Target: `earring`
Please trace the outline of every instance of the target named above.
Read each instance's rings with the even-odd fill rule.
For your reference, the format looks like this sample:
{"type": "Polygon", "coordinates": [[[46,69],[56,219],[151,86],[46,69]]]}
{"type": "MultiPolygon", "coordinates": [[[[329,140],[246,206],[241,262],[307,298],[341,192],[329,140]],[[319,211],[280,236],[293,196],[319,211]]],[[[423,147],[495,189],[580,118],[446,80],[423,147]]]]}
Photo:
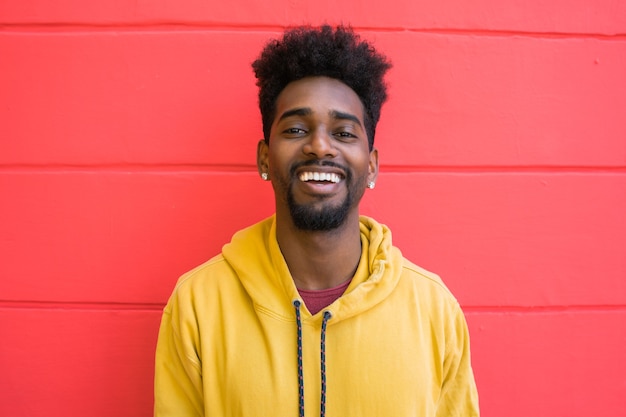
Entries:
{"type": "Polygon", "coordinates": [[[264,181],[268,181],[269,178],[268,173],[264,172],[262,174],[261,172],[261,177],[264,181]]]}
{"type": "Polygon", "coordinates": [[[369,183],[368,181],[367,188],[372,189],[376,188],[375,187],[375,182],[371,181],[369,183]]]}

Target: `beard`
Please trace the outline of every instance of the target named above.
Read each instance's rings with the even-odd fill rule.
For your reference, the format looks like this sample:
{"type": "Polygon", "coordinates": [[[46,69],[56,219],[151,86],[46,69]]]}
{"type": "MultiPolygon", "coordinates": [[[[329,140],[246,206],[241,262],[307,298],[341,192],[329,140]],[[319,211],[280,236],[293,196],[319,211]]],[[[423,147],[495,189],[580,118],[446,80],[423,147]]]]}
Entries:
{"type": "MultiPolygon", "coordinates": [[[[351,208],[357,204],[363,194],[365,180],[357,181],[357,184],[353,184],[353,177],[351,171],[341,167],[345,173],[345,183],[347,190],[347,194],[344,200],[338,205],[324,204],[320,207],[317,207],[313,204],[300,204],[295,201],[291,185],[288,187],[287,196],[287,200],[288,206],[292,220],[296,228],[305,231],[332,231],[342,226],[345,222],[350,212],[351,208]]],[[[293,167],[291,177],[293,181],[300,181],[296,177],[294,173],[297,167],[293,167]]],[[[323,163],[320,165],[330,165],[339,166],[332,163],[323,163]]],[[[310,163],[305,165],[314,165],[310,163]]]]}
{"type": "Polygon", "coordinates": [[[337,206],[328,205],[324,205],[320,208],[313,207],[312,205],[300,204],[296,203],[291,190],[288,193],[288,205],[293,223],[298,229],[306,231],[328,231],[336,229],[343,225],[348,215],[352,205],[351,198],[351,192],[349,191],[347,196],[341,204],[337,206]]]}

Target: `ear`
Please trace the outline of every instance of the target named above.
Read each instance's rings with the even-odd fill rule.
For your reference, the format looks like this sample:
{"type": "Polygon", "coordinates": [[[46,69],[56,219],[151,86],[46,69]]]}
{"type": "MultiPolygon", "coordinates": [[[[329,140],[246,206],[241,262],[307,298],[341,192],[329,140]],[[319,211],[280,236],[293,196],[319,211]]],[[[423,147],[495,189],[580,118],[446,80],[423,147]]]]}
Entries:
{"type": "Polygon", "coordinates": [[[269,170],[268,155],[269,147],[267,143],[263,138],[258,142],[257,149],[257,167],[259,175],[263,173],[269,174],[269,170]]]}
{"type": "Polygon", "coordinates": [[[376,182],[378,175],[379,170],[378,151],[376,148],[373,148],[369,155],[369,167],[368,182],[376,182]]]}

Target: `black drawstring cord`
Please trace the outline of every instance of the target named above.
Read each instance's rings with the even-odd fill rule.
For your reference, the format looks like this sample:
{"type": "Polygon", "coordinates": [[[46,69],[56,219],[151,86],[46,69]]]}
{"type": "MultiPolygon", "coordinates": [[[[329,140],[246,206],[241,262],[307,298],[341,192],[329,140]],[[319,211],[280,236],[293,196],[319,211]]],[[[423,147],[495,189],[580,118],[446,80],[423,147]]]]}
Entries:
{"type": "MultiPolygon", "coordinates": [[[[302,340],[302,323],[300,310],[301,302],[298,300],[294,300],[293,304],[295,308],[297,328],[297,351],[298,373],[299,403],[299,417],[305,417],[304,406],[304,390],[303,367],[302,340]]],[[[329,311],[325,311],[323,317],[321,333],[320,350],[321,393],[320,404],[320,417],[325,417],[326,401],[326,366],[325,343],[327,323],[333,315],[329,311]]]]}
{"type": "Polygon", "coordinates": [[[320,411],[320,417],[325,417],[326,399],[326,362],[325,347],[326,329],[328,320],[333,316],[329,311],[325,311],[323,317],[321,335],[320,357],[321,375],[321,388],[320,411]]]}
{"type": "Polygon", "coordinates": [[[302,325],[300,313],[300,309],[301,303],[299,300],[295,300],[293,304],[295,308],[296,315],[297,331],[297,351],[298,373],[299,401],[299,417],[304,417],[304,391],[303,368],[302,341],[302,325]]]}

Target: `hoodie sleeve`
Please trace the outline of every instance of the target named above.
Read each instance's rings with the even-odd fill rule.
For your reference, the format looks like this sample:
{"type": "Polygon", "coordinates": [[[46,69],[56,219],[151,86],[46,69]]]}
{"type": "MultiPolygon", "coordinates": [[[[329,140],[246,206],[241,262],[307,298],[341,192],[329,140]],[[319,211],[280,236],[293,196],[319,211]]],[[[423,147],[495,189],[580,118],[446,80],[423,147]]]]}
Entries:
{"type": "Polygon", "coordinates": [[[154,417],[181,417],[204,416],[204,405],[202,385],[201,363],[196,350],[198,336],[193,330],[197,325],[183,321],[174,295],[166,307],[163,314],[158,339],[155,361],[155,390],[154,417]]]}
{"type": "Polygon", "coordinates": [[[443,365],[444,377],[441,393],[437,408],[436,417],[479,417],[478,395],[471,365],[470,352],[469,334],[465,318],[459,304],[455,302],[451,309],[450,319],[446,322],[446,339],[445,356],[443,365]]]}

